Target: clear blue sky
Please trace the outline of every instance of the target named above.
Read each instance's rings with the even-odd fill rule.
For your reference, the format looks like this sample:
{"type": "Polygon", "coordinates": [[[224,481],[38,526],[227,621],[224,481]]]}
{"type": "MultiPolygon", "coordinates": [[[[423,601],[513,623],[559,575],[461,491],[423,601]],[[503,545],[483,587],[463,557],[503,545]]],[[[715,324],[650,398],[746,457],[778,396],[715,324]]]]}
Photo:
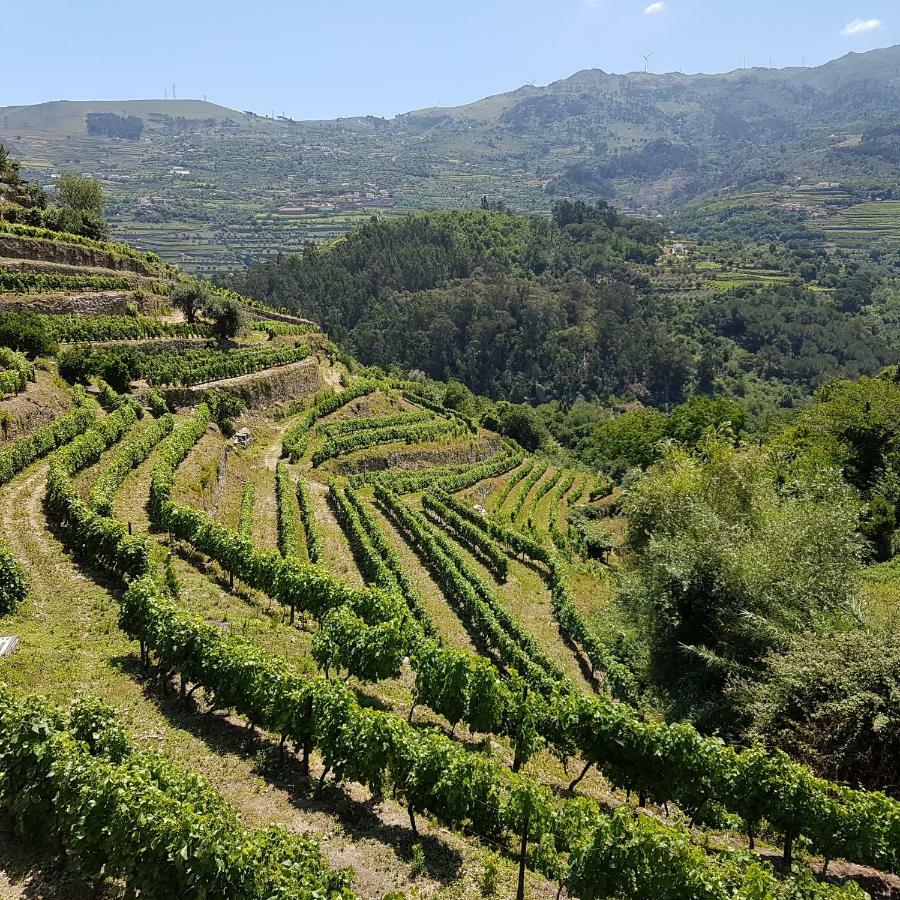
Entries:
{"type": "Polygon", "coordinates": [[[899,0],[551,0],[380,0],[261,0],[237,3],[232,0],[115,0],[34,0],[18,8],[15,33],[4,43],[0,106],[60,99],[128,99],[158,97],[175,81],[178,97],[203,97],[233,108],[312,119],[361,114],[390,115],[425,106],[458,104],[534,82],[542,85],[588,67],[623,73],[642,68],[641,54],[652,52],[651,71],[719,72],[750,65],[816,65],[848,52],[889,45],[900,31],[899,0]]]}

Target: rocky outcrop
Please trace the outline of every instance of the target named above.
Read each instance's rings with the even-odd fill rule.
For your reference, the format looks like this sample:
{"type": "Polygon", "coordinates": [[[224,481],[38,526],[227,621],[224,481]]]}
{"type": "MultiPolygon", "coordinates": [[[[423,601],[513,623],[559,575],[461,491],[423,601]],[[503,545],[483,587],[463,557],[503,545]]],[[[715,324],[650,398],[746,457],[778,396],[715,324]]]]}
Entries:
{"type": "Polygon", "coordinates": [[[68,244],[47,239],[4,234],[0,234],[0,257],[60,263],[80,267],[96,267],[119,271],[127,271],[150,276],[156,274],[151,264],[140,259],[102,250],[75,244],[68,244]]]}
{"type": "Polygon", "coordinates": [[[321,380],[318,360],[308,359],[299,362],[250,374],[189,387],[171,388],[161,390],[170,404],[175,407],[195,405],[207,390],[223,390],[241,397],[251,409],[273,405],[301,396],[312,396],[321,388],[321,380]]]}
{"type": "Polygon", "coordinates": [[[136,293],[121,291],[111,292],[86,292],[35,294],[10,294],[0,295],[0,310],[21,312],[26,311],[50,314],[125,315],[129,304],[135,303],[141,313],[150,315],[159,312],[167,301],[164,297],[145,292],[136,293]]]}

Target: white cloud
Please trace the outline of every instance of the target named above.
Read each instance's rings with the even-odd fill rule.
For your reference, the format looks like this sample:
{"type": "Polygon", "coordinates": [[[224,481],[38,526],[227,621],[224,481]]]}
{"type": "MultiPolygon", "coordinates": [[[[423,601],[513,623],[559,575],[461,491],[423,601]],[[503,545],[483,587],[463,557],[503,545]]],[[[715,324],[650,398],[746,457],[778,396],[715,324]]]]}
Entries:
{"type": "Polygon", "coordinates": [[[644,15],[651,15],[660,13],[666,10],[666,3],[662,0],[658,0],[649,4],[644,10],[644,15]]]}
{"type": "Polygon", "coordinates": [[[857,18],[846,24],[839,33],[844,37],[861,35],[881,28],[883,24],[879,19],[875,18],[867,19],[857,18]]]}

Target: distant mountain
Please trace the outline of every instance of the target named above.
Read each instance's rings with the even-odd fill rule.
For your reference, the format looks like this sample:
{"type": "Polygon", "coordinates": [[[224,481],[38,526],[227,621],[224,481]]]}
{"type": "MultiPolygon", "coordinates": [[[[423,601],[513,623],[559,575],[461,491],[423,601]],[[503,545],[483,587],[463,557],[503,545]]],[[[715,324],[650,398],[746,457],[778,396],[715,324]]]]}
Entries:
{"type": "MultiPolygon", "coordinates": [[[[646,73],[610,74],[598,69],[582,70],[569,77],[542,87],[530,85],[458,107],[434,107],[407,113],[403,118],[443,118],[460,121],[498,122],[515,116],[517,111],[539,104],[538,98],[554,97],[564,102],[576,98],[587,105],[601,102],[604,96],[640,96],[648,102],[666,101],[675,96],[685,105],[736,97],[741,105],[765,103],[773,107],[814,108],[825,100],[829,105],[835,96],[846,101],[850,96],[839,97],[841,91],[861,84],[876,85],[876,95],[886,93],[893,97],[900,86],[900,47],[890,47],[863,53],[851,53],[816,68],[750,68],[719,74],[646,73]]],[[[574,108],[576,117],[586,111],[574,108]]]]}
{"type": "Polygon", "coordinates": [[[544,87],[528,86],[459,107],[422,109],[398,118],[398,123],[427,132],[436,145],[514,142],[518,157],[526,159],[543,178],[549,192],[602,194],[644,206],[672,207],[711,188],[792,176],[837,180],[856,177],[897,178],[897,170],[842,151],[849,139],[858,139],[875,125],[900,124],[900,48],[891,47],[862,54],[852,53],[817,68],[743,69],[721,75],[697,75],[637,73],[616,75],[589,69],[544,87]]]}
{"type": "Polygon", "coordinates": [[[713,193],[725,196],[763,185],[840,184],[851,202],[868,198],[859,191],[890,195],[900,187],[900,47],[844,56],[818,68],[750,69],[715,75],[633,73],[621,76],[590,69],[544,87],[527,86],[459,107],[420,109],[389,120],[372,117],[300,122],[252,115],[197,100],[69,102],[0,108],[0,140],[26,162],[26,173],[44,180],[63,167],[90,172],[110,183],[110,217],[118,235],[199,272],[238,266],[268,254],[299,249],[306,240],[335,237],[357,220],[376,213],[477,205],[483,193],[519,211],[547,211],[555,198],[612,199],[618,206],[652,214],[672,212],[713,193]],[[190,242],[172,240],[172,229],[193,234],[190,242]]]}
{"type": "Polygon", "coordinates": [[[159,100],[102,101],[54,101],[32,105],[0,107],[0,135],[16,130],[43,131],[73,135],[84,135],[88,133],[86,121],[89,114],[112,114],[124,117],[135,116],[145,119],[180,118],[200,121],[213,120],[218,122],[245,118],[242,113],[202,100],[159,100]]]}

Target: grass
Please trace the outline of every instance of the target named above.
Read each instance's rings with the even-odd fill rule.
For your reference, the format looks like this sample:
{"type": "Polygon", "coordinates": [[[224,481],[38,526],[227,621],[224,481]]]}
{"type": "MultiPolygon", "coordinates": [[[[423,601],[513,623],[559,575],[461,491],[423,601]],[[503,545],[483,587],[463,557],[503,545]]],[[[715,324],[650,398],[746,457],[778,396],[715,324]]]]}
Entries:
{"type": "Polygon", "coordinates": [[[25,390],[17,396],[13,395],[0,399],[0,413],[6,413],[9,417],[8,439],[4,440],[0,431],[0,447],[5,445],[49,422],[71,408],[72,402],[67,386],[52,372],[47,371],[39,364],[36,368],[36,381],[27,384],[25,390]]]}
{"type": "Polygon", "coordinates": [[[424,567],[416,554],[410,547],[388,518],[370,502],[369,507],[373,517],[385,533],[393,546],[419,595],[430,618],[444,642],[457,649],[474,652],[475,648],[463,624],[448,604],[440,587],[424,567]]]}

